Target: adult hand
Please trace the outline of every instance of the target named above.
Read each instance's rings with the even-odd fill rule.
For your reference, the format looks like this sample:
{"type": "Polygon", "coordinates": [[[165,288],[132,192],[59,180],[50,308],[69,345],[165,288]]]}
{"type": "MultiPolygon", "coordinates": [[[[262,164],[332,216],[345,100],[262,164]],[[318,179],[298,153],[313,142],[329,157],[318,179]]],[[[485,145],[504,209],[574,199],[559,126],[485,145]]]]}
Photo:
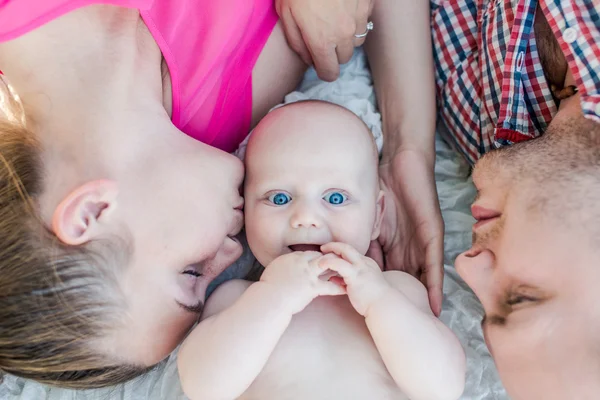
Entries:
{"type": "Polygon", "coordinates": [[[401,150],[380,166],[380,175],[385,196],[385,208],[380,237],[377,242],[372,243],[368,254],[387,270],[399,270],[404,271],[418,278],[427,287],[431,309],[438,317],[441,311],[443,276],[443,241],[444,227],[435,185],[432,162],[424,153],[414,150],[401,150]]]}
{"type": "Polygon", "coordinates": [[[339,75],[339,66],[348,62],[351,58],[355,47],[363,44],[365,38],[355,38],[355,34],[365,33],[368,20],[372,10],[374,0],[275,0],[276,10],[283,24],[289,46],[294,49],[308,66],[313,64],[320,79],[327,81],[334,81],[339,75]]]}

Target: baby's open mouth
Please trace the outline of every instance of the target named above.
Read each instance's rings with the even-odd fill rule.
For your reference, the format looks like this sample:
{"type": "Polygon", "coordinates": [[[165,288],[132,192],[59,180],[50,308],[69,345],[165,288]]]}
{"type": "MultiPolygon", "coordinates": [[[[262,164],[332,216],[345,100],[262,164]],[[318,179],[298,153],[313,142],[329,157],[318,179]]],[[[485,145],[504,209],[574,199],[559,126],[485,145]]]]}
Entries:
{"type": "Polygon", "coordinates": [[[313,251],[318,252],[322,251],[320,249],[321,245],[313,244],[297,244],[293,245],[290,245],[289,248],[293,251],[313,251]]]}

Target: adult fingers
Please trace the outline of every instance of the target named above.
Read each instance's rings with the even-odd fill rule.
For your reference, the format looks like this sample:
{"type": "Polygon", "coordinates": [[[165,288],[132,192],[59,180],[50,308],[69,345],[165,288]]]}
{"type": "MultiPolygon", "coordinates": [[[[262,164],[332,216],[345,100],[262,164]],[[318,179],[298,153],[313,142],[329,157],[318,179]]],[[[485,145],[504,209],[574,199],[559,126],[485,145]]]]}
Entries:
{"type": "Polygon", "coordinates": [[[337,79],[340,71],[335,43],[330,42],[322,39],[320,40],[305,36],[308,49],[315,69],[320,79],[331,82],[337,79]]]}
{"type": "Polygon", "coordinates": [[[349,38],[342,40],[336,47],[336,53],[339,65],[345,64],[351,60],[354,50],[354,44],[351,36],[349,38]]]}
{"type": "MultiPolygon", "coordinates": [[[[359,0],[357,3],[357,8],[355,24],[356,28],[355,34],[362,34],[366,32],[368,23],[372,8],[372,0],[359,0]]],[[[362,45],[366,39],[366,35],[365,37],[359,38],[353,37],[353,46],[357,47],[362,45]]]]}
{"type": "Polygon", "coordinates": [[[443,281],[444,277],[443,258],[443,240],[441,237],[437,237],[426,247],[425,262],[425,269],[426,285],[428,292],[430,304],[432,310],[436,316],[440,315],[442,307],[443,295],[443,281]]]}
{"type": "Polygon", "coordinates": [[[291,10],[287,7],[283,7],[280,11],[280,18],[282,22],[287,41],[290,47],[298,54],[305,64],[312,65],[312,60],[311,55],[306,45],[300,29],[297,24],[291,13],[291,10]]]}
{"type": "Polygon", "coordinates": [[[342,18],[337,29],[337,38],[335,41],[335,48],[339,65],[340,64],[344,64],[351,60],[354,49],[354,36],[357,28],[355,19],[352,16],[348,15],[342,18]]]}

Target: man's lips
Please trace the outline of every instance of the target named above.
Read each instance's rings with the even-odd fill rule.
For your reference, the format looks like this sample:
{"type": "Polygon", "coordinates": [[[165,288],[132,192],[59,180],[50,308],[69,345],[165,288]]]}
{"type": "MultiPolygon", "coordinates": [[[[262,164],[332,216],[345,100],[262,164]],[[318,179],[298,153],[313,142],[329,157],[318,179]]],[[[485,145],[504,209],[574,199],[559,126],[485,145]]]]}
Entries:
{"type": "Polygon", "coordinates": [[[296,244],[294,245],[287,246],[293,251],[313,251],[320,252],[321,245],[315,244],[296,244]]]}
{"type": "Polygon", "coordinates": [[[495,218],[501,215],[501,213],[497,211],[485,208],[477,205],[473,205],[471,208],[471,212],[474,218],[479,221],[487,219],[495,218]]]}
{"type": "Polygon", "coordinates": [[[478,222],[474,224],[473,229],[476,229],[485,224],[501,216],[501,213],[498,211],[485,208],[474,204],[471,208],[471,212],[473,216],[478,222]]]}

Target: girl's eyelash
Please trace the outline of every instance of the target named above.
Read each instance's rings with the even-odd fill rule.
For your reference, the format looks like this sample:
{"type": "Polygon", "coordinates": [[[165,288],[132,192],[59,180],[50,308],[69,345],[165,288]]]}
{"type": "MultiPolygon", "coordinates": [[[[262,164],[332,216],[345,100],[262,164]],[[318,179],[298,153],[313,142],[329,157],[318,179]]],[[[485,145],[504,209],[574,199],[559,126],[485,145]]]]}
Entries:
{"type": "Polygon", "coordinates": [[[202,275],[203,274],[194,270],[187,270],[182,273],[185,274],[190,275],[196,277],[201,277],[202,275]]]}

